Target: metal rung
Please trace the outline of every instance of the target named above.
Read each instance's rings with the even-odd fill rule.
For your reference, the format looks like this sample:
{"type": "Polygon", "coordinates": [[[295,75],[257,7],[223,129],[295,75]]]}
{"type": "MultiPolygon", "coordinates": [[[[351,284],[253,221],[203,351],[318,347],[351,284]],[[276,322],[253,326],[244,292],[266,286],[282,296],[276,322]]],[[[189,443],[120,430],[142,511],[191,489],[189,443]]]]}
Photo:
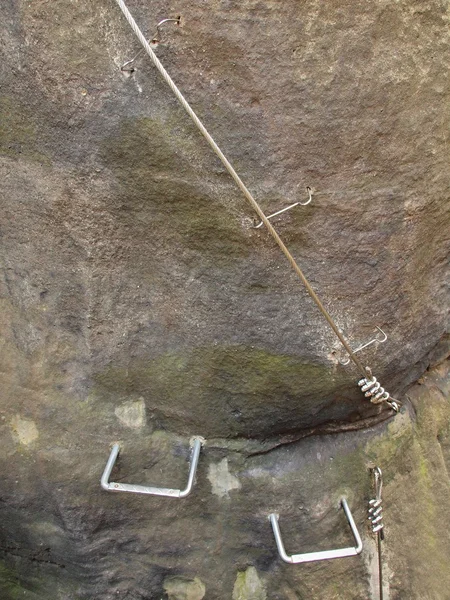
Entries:
{"type": "Polygon", "coordinates": [[[280,557],[286,562],[290,564],[295,564],[353,556],[358,555],[362,550],[362,541],[347,503],[346,499],[342,497],[341,504],[349,523],[356,542],[356,547],[350,547],[339,549],[300,554],[288,555],[285,550],[278,522],[279,515],[275,513],[270,514],[269,517],[280,557]]]}
{"type": "Polygon", "coordinates": [[[191,492],[198,463],[201,447],[204,442],[203,438],[195,437],[191,439],[192,447],[193,445],[190,462],[190,467],[187,486],[184,490],[137,485],[113,482],[109,482],[109,478],[120,451],[120,447],[118,443],[113,445],[109,458],[101,478],[101,486],[104,490],[112,492],[127,492],[144,494],[171,497],[184,498],[191,492]]]}

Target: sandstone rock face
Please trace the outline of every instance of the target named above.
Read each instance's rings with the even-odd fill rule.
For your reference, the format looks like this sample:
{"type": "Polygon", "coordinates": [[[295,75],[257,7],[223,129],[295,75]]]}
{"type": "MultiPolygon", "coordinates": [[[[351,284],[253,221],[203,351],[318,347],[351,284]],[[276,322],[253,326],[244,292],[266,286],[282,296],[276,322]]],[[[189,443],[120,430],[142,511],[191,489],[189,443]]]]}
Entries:
{"type": "Polygon", "coordinates": [[[448,331],[449,172],[448,165],[448,5],[437,0],[348,2],[221,0],[207,3],[130,0],[130,9],[149,38],[160,19],[181,14],[182,27],[167,25],[157,54],[267,214],[307,197],[306,186],[313,188],[313,202],[274,218],[273,223],[354,348],[372,338],[376,324],[388,333],[388,342],[371,346],[360,354],[384,386],[405,404],[399,416],[365,401],[356,386],[357,370],[340,365],[341,346],[266,231],[253,228],[254,214],[149,61],[141,54],[130,73],[119,69],[140,47],[114,0],[83,2],[20,0],[2,6],[0,116],[1,213],[0,348],[1,463],[5,477],[1,489],[0,596],[6,600],[139,599],[290,599],[377,598],[375,544],[366,528],[366,507],[371,491],[368,467],[379,463],[386,477],[386,597],[394,600],[448,597],[449,446],[448,331]],[[362,557],[294,567],[280,562],[266,515],[277,511],[289,553],[349,544],[349,531],[337,504],[345,494],[366,542],[362,557]],[[121,454],[112,476],[117,481],[182,488],[193,434],[205,437],[193,496],[180,500],[103,492],[98,482],[113,442],[121,442],[121,454]]]}

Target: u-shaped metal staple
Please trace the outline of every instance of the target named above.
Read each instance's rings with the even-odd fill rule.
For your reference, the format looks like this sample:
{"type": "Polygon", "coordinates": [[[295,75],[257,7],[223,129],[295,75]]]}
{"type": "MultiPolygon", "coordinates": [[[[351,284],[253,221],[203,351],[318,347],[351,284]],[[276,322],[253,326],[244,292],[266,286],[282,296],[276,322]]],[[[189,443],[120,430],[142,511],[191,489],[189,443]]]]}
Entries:
{"type": "Polygon", "coordinates": [[[109,478],[120,451],[120,447],[117,443],[113,445],[109,458],[101,478],[101,487],[105,490],[111,492],[127,492],[144,494],[171,497],[183,498],[189,495],[192,489],[197,468],[201,447],[204,442],[203,438],[197,437],[192,438],[193,445],[190,462],[190,467],[187,486],[183,490],[121,483],[113,482],[109,482],[109,478]]]}
{"type": "Polygon", "coordinates": [[[282,560],[290,564],[295,564],[353,556],[357,555],[361,552],[363,547],[361,538],[345,498],[341,498],[341,504],[351,528],[357,546],[331,550],[300,554],[288,555],[285,550],[278,522],[279,515],[275,513],[270,514],[269,517],[272,527],[278,551],[282,560]]]}

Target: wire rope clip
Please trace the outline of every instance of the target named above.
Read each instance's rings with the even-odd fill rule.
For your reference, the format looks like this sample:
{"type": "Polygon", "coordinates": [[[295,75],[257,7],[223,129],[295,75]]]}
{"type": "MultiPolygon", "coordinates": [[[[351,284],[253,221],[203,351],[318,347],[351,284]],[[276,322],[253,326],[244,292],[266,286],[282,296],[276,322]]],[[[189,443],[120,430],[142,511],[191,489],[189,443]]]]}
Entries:
{"type": "Polygon", "coordinates": [[[383,519],[382,496],[381,498],[383,484],[382,477],[382,470],[378,467],[373,467],[372,472],[374,477],[375,497],[369,501],[368,518],[371,523],[372,532],[376,534],[379,533],[381,539],[384,540],[384,534],[383,527],[384,529],[383,519]]]}
{"type": "MultiPolygon", "coordinates": [[[[362,345],[353,351],[354,354],[357,353],[371,345],[375,343],[384,343],[387,339],[387,335],[380,327],[376,326],[376,328],[382,337],[378,334],[370,341],[362,345]]],[[[350,358],[348,357],[339,361],[344,367],[350,363],[350,358]]]]}
{"type": "Polygon", "coordinates": [[[111,473],[120,451],[120,446],[117,442],[113,446],[107,463],[101,478],[101,487],[105,490],[111,492],[127,492],[144,494],[161,496],[183,498],[189,495],[193,487],[194,479],[198,464],[201,447],[205,443],[203,438],[197,436],[192,438],[192,449],[190,461],[190,466],[187,485],[183,490],[130,484],[113,482],[109,481],[111,473]]]}
{"type": "MultiPolygon", "coordinates": [[[[163,41],[161,30],[162,25],[169,22],[175,22],[179,26],[181,23],[181,16],[177,16],[176,18],[167,18],[160,21],[157,26],[156,32],[153,36],[149,42],[155,45],[163,41]]],[[[142,48],[132,59],[124,63],[121,67],[121,71],[127,71],[131,73],[135,70],[134,67],[129,67],[141,54],[145,50],[142,48]]]]}
{"type": "MultiPolygon", "coordinates": [[[[305,206],[309,204],[312,200],[312,191],[311,189],[308,185],[306,189],[307,190],[309,197],[307,201],[303,203],[298,201],[266,217],[268,219],[270,219],[287,211],[295,207],[296,206],[305,206]]],[[[254,225],[255,230],[256,229],[260,228],[264,224],[262,220],[258,224],[254,225]]]]}
{"type": "Polygon", "coordinates": [[[358,381],[358,384],[365,397],[370,398],[370,402],[374,404],[378,404],[385,402],[396,412],[400,411],[401,403],[390,396],[390,394],[386,391],[372,374],[371,368],[366,367],[367,377],[363,378],[358,381]]]}
{"type": "Polygon", "coordinates": [[[278,522],[279,515],[275,513],[269,514],[269,519],[271,523],[278,551],[282,560],[290,564],[296,564],[354,556],[361,553],[363,546],[361,538],[346,500],[343,496],[341,499],[341,504],[351,528],[356,543],[356,547],[349,547],[332,550],[290,555],[287,554],[284,547],[278,522]]]}

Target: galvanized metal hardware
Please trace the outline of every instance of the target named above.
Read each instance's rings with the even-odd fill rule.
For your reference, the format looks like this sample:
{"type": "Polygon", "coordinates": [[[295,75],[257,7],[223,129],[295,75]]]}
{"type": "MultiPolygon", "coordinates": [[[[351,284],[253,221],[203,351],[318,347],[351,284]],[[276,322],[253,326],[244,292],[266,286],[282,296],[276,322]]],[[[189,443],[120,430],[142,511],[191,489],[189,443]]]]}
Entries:
{"type": "Polygon", "coordinates": [[[382,470],[378,467],[374,467],[372,471],[374,477],[375,497],[369,501],[369,509],[368,511],[373,533],[380,533],[382,540],[384,537],[383,526],[382,504],[382,500],[381,496],[383,484],[382,477],[382,470]]]}
{"type": "MultiPolygon", "coordinates": [[[[306,189],[310,198],[307,201],[303,203],[298,201],[266,217],[268,219],[270,219],[287,211],[291,209],[296,206],[305,206],[309,204],[312,200],[312,192],[311,188],[307,185],[306,189]]],[[[260,228],[264,224],[263,221],[261,221],[253,227],[256,229],[260,228]]]]}
{"type": "Polygon", "coordinates": [[[379,600],[383,600],[384,593],[383,586],[383,571],[382,548],[381,542],[384,540],[384,530],[382,510],[382,497],[381,497],[383,485],[382,476],[382,470],[378,467],[374,467],[371,471],[374,478],[375,497],[369,501],[368,518],[371,524],[372,530],[376,537],[377,543],[378,565],[378,578],[379,600]]]}
{"type": "Polygon", "coordinates": [[[372,374],[371,368],[366,367],[367,376],[359,380],[358,384],[365,396],[365,397],[370,398],[371,403],[378,404],[385,401],[395,412],[399,412],[401,405],[401,403],[390,396],[390,394],[386,391],[372,374]]]}
{"type": "Polygon", "coordinates": [[[190,466],[187,486],[182,490],[178,489],[162,488],[150,486],[137,485],[113,482],[109,482],[110,475],[120,451],[120,446],[117,442],[113,446],[101,479],[101,487],[105,490],[111,492],[127,492],[144,494],[161,496],[181,498],[188,496],[192,489],[199,459],[201,448],[204,443],[203,437],[194,437],[191,439],[192,451],[190,461],[190,466]]]}
{"type": "MultiPolygon", "coordinates": [[[[378,333],[373,339],[361,346],[354,350],[353,351],[354,355],[355,354],[375,343],[383,343],[387,340],[387,336],[386,334],[380,327],[376,326],[376,328],[382,336],[381,339],[378,333]]],[[[348,365],[350,363],[350,359],[348,356],[348,358],[340,360],[340,363],[344,366],[348,365]]]]}
{"type": "Polygon", "coordinates": [[[296,564],[324,560],[354,556],[358,555],[362,550],[363,546],[361,538],[346,500],[343,496],[341,499],[341,504],[351,528],[357,546],[326,551],[322,551],[300,554],[288,555],[285,550],[278,522],[279,515],[275,513],[270,514],[269,517],[272,527],[278,551],[282,560],[290,564],[296,564]]]}
{"type": "MultiPolygon", "coordinates": [[[[158,23],[156,32],[152,38],[151,37],[150,43],[155,44],[162,42],[162,38],[161,27],[166,23],[170,22],[174,22],[179,26],[181,22],[181,16],[177,16],[176,18],[167,18],[162,20],[158,23]]],[[[139,57],[144,50],[142,47],[141,49],[134,58],[124,63],[121,67],[121,71],[126,71],[133,72],[135,68],[129,66],[139,57]]]]}

